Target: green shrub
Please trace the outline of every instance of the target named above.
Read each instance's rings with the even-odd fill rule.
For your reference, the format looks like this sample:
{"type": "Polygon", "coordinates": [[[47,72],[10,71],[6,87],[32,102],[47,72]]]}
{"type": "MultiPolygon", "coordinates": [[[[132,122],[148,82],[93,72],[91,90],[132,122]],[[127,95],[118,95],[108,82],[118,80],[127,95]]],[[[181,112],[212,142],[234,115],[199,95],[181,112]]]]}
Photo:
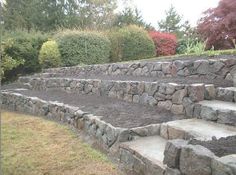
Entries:
{"type": "Polygon", "coordinates": [[[2,42],[1,45],[1,52],[2,50],[1,57],[1,61],[0,72],[0,76],[1,80],[4,79],[5,79],[4,74],[7,71],[9,71],[13,69],[22,64],[24,64],[24,60],[15,60],[7,54],[5,52],[6,48],[11,47],[12,43],[9,39],[8,41],[2,42]]]}
{"type": "Polygon", "coordinates": [[[56,41],[58,42],[59,50],[61,54],[62,64],[65,66],[71,66],[79,64],[94,64],[105,63],[109,61],[109,55],[111,47],[111,44],[108,38],[103,34],[98,32],[92,31],[78,31],[74,30],[72,31],[66,30],[68,31],[59,32],[55,37],[56,41]]]}
{"type": "Polygon", "coordinates": [[[11,44],[4,48],[4,52],[10,57],[15,60],[24,60],[24,64],[21,64],[18,66],[9,71],[6,71],[5,74],[6,79],[9,79],[14,78],[19,74],[27,74],[39,71],[41,68],[38,59],[39,51],[42,45],[45,41],[47,41],[48,36],[44,34],[42,34],[38,32],[33,32],[29,33],[22,31],[15,31],[17,32],[12,32],[4,33],[3,40],[3,42],[11,42],[11,44]]]}
{"type": "Polygon", "coordinates": [[[123,39],[122,41],[123,38],[121,32],[117,31],[118,30],[115,30],[108,32],[107,35],[109,39],[111,42],[111,46],[110,59],[109,57],[110,62],[117,62],[122,61],[123,56],[122,53],[122,47],[123,41],[122,43],[123,39]]]}
{"type": "Polygon", "coordinates": [[[112,49],[110,59],[111,62],[118,61],[123,61],[134,60],[152,57],[155,56],[155,47],[154,43],[148,34],[143,28],[132,25],[132,26],[123,27],[123,28],[113,31],[111,31],[108,35],[111,41],[112,45],[112,49]]]}
{"type": "Polygon", "coordinates": [[[39,55],[39,63],[43,66],[41,67],[46,68],[57,67],[61,65],[61,58],[57,43],[55,42],[57,41],[46,41],[42,46],[39,55]]]}

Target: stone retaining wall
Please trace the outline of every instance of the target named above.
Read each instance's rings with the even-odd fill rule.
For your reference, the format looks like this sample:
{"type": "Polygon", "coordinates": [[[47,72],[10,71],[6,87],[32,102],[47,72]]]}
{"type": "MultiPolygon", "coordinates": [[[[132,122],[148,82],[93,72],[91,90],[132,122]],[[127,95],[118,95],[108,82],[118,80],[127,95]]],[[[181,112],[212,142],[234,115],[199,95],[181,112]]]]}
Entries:
{"type": "Polygon", "coordinates": [[[108,80],[86,79],[55,78],[39,78],[21,77],[19,82],[28,82],[31,89],[38,90],[56,89],[60,89],[64,90],[68,92],[72,92],[84,94],[93,94],[101,96],[106,96],[120,99],[125,101],[144,104],[148,104],[152,106],[157,106],[171,111],[172,113],[182,115],[186,114],[188,116],[193,117],[194,110],[193,107],[195,102],[201,101],[205,99],[213,99],[215,95],[215,89],[214,85],[195,84],[189,85],[184,85],[172,83],[143,82],[141,81],[116,81],[108,80]]]}
{"type": "Polygon", "coordinates": [[[95,74],[95,75],[99,74],[112,75],[125,75],[140,76],[163,77],[205,77],[210,79],[221,78],[229,80],[233,80],[232,76],[232,70],[236,69],[236,58],[229,58],[227,59],[219,59],[185,60],[180,60],[161,62],[159,61],[145,62],[116,63],[111,64],[80,66],[49,69],[44,70],[45,73],[49,73],[53,76],[56,74],[61,74],[69,76],[74,75],[85,75],[83,74],[90,75],[95,74]]]}
{"type": "Polygon", "coordinates": [[[82,130],[86,133],[95,138],[102,147],[108,150],[110,148],[115,144],[120,142],[124,142],[130,140],[140,137],[147,136],[160,135],[160,124],[154,124],[130,129],[124,128],[115,127],[110,124],[103,121],[101,116],[95,116],[91,114],[82,111],[77,107],[72,106],[61,103],[49,101],[45,101],[40,99],[36,97],[29,97],[18,93],[3,91],[2,94],[2,107],[13,111],[17,111],[39,116],[42,116],[52,120],[63,122],[71,125],[77,129],[82,130]]]}
{"type": "Polygon", "coordinates": [[[216,156],[211,151],[204,147],[199,145],[194,145],[188,144],[188,141],[182,140],[173,140],[168,142],[167,142],[164,154],[164,164],[166,164],[168,168],[166,170],[166,174],[170,173],[171,172],[176,172],[172,175],[182,175],[180,174],[187,175],[232,175],[236,174],[236,155],[230,155],[222,157],[221,158],[216,156]]]}

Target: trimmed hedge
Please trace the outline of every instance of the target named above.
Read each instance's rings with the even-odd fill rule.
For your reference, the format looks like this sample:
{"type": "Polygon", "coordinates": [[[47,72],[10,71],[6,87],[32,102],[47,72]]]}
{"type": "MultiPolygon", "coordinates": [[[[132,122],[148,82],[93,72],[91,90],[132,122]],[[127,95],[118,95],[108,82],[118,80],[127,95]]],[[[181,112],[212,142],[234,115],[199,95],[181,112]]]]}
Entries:
{"type": "Polygon", "coordinates": [[[136,60],[145,58],[149,58],[155,56],[155,46],[152,40],[149,36],[147,32],[143,28],[136,26],[132,25],[130,26],[124,27],[110,32],[108,35],[112,44],[112,49],[110,59],[111,62],[122,61],[136,60]]]}
{"type": "Polygon", "coordinates": [[[72,66],[80,64],[94,64],[105,63],[109,61],[109,55],[111,48],[111,44],[109,40],[106,36],[101,33],[93,31],[72,31],[66,30],[68,31],[59,32],[55,37],[56,40],[58,44],[59,50],[61,54],[62,64],[65,66],[72,66]]]}
{"type": "Polygon", "coordinates": [[[173,34],[167,33],[163,33],[155,31],[150,31],[149,34],[150,36],[153,40],[155,44],[156,50],[156,56],[163,56],[174,55],[176,54],[177,42],[176,36],[173,34]]]}
{"type": "Polygon", "coordinates": [[[57,67],[61,65],[61,56],[56,41],[48,41],[43,44],[39,54],[39,62],[42,66],[44,68],[48,68],[57,67]]]}

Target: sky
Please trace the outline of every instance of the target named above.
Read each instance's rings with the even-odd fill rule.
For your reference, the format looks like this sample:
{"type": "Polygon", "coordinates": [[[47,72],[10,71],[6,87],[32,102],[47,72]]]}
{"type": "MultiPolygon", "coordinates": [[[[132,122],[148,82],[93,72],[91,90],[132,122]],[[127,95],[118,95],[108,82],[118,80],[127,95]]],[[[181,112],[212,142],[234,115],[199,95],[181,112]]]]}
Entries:
{"type": "MultiPolygon", "coordinates": [[[[165,11],[169,9],[171,5],[172,4],[180,15],[182,15],[184,20],[189,20],[192,26],[196,26],[197,22],[201,17],[202,12],[206,11],[207,9],[216,7],[218,4],[220,0],[129,0],[132,2],[128,3],[128,4],[132,6],[136,6],[138,8],[142,15],[144,19],[147,23],[151,23],[154,27],[157,27],[157,21],[161,20],[161,19],[165,18],[165,11]]],[[[123,7],[122,2],[128,2],[124,0],[119,0],[119,8],[117,9],[121,10],[124,6],[123,7]]]]}

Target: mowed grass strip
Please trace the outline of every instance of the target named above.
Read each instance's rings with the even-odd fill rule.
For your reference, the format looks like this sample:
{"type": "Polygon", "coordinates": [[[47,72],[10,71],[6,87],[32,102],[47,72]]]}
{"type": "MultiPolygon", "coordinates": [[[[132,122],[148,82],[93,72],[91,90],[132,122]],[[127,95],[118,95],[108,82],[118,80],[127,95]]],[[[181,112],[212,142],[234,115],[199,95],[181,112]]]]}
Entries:
{"type": "Polygon", "coordinates": [[[106,156],[93,149],[88,145],[81,142],[76,135],[67,127],[54,122],[45,120],[41,118],[10,112],[4,111],[1,113],[2,117],[2,153],[3,157],[2,162],[3,175],[116,175],[120,174],[113,164],[109,162],[106,156]]]}

